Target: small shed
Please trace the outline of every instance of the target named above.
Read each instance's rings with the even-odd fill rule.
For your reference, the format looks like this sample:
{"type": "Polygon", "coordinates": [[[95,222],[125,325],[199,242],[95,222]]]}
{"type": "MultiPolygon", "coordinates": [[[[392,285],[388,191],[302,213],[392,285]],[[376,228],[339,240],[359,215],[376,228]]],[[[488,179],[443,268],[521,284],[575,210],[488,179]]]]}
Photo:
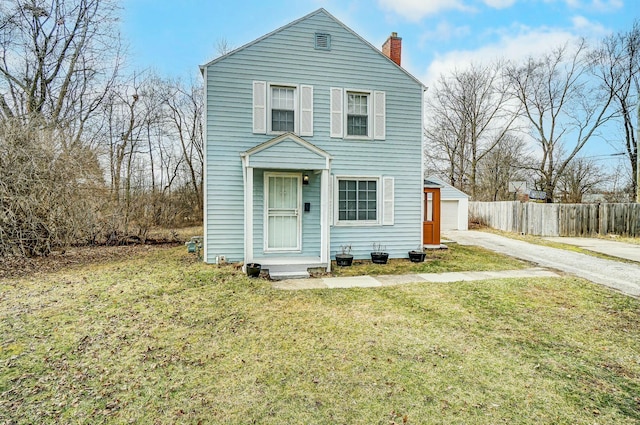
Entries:
{"type": "Polygon", "coordinates": [[[441,186],[440,191],[440,204],[441,202],[440,214],[441,218],[440,223],[440,231],[455,230],[468,230],[468,223],[469,199],[468,195],[437,177],[432,175],[428,177],[425,182],[435,183],[441,186]]]}

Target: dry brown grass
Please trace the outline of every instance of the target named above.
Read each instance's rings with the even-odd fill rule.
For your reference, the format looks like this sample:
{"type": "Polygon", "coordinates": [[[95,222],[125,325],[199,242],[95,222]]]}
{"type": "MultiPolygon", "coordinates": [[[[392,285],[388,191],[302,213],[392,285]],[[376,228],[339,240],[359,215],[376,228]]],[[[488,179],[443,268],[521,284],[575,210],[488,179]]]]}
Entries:
{"type": "Polygon", "coordinates": [[[505,423],[638,424],[640,415],[640,301],[613,293],[579,279],[569,278],[491,280],[448,284],[423,283],[373,289],[277,291],[265,280],[247,278],[231,266],[219,267],[199,263],[183,247],[169,248],[154,247],[122,257],[0,281],[0,424],[184,423],[445,424],[458,423],[488,424],[505,423]]]}

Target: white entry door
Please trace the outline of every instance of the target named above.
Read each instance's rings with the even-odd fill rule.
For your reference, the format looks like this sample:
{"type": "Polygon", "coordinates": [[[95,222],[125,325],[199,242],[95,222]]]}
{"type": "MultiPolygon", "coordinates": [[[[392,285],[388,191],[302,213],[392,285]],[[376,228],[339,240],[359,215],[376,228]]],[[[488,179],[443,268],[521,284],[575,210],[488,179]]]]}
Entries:
{"type": "Polygon", "coordinates": [[[300,251],[301,218],[300,214],[301,196],[301,179],[299,174],[285,173],[265,173],[265,245],[265,251],[300,251]]]}

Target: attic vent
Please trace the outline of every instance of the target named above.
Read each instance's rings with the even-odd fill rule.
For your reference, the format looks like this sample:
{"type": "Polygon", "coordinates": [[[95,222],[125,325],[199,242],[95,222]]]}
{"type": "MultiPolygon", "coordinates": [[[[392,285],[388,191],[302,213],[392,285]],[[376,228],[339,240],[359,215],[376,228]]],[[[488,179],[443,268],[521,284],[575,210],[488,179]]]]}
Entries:
{"type": "Polygon", "coordinates": [[[330,34],[324,33],[316,33],[315,36],[315,49],[320,50],[330,50],[331,48],[331,38],[330,34]]]}

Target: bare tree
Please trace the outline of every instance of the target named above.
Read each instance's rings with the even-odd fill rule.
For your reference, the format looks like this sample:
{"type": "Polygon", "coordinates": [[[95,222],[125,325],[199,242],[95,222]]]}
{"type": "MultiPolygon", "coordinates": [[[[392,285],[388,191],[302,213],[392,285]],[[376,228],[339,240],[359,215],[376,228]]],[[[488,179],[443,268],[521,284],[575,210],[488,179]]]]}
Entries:
{"type": "Polygon", "coordinates": [[[216,46],[215,46],[217,53],[221,56],[225,55],[233,50],[232,46],[227,39],[223,37],[224,38],[219,38],[216,42],[216,46]]]}
{"type": "Polygon", "coordinates": [[[118,67],[120,57],[119,40],[115,24],[116,7],[111,0],[5,0],[0,9],[0,118],[19,118],[24,121],[33,119],[57,129],[64,129],[66,135],[72,135],[71,139],[64,137],[64,143],[78,143],[88,120],[97,109],[106,93],[118,67]]]}
{"type": "Polygon", "coordinates": [[[507,71],[513,92],[523,106],[523,114],[531,129],[531,136],[541,151],[541,157],[535,169],[542,179],[538,182],[547,195],[547,202],[552,202],[556,187],[567,166],[596,133],[598,129],[613,116],[609,109],[614,94],[613,90],[602,93],[592,82],[587,61],[587,43],[581,40],[572,50],[568,44],[556,49],[539,59],[530,58],[523,64],[512,64],[507,71]]]}
{"type": "Polygon", "coordinates": [[[629,31],[623,31],[605,38],[592,54],[593,68],[594,74],[599,80],[601,84],[601,90],[605,93],[613,92],[619,121],[624,135],[622,143],[624,151],[631,167],[632,176],[632,193],[638,193],[637,186],[638,171],[637,167],[638,143],[636,132],[636,111],[640,89],[639,77],[640,73],[640,21],[636,20],[629,31]]]}
{"type": "Polygon", "coordinates": [[[509,183],[513,181],[528,181],[532,180],[530,173],[525,166],[532,161],[531,155],[527,152],[525,143],[522,139],[518,138],[513,135],[509,135],[501,140],[495,148],[484,157],[478,171],[477,188],[477,200],[494,201],[513,200],[514,193],[509,192],[509,183]]]}
{"type": "Polygon", "coordinates": [[[562,202],[569,203],[581,203],[583,196],[605,181],[607,177],[595,161],[591,159],[576,157],[566,166],[563,173],[558,180],[558,186],[559,196],[562,202]]]}
{"type": "Polygon", "coordinates": [[[202,218],[202,183],[203,151],[201,118],[203,107],[202,89],[196,85],[186,86],[178,82],[164,79],[152,73],[144,72],[123,81],[114,88],[103,108],[106,119],[103,141],[110,172],[113,209],[112,232],[116,238],[135,236],[143,238],[150,226],[165,225],[179,221],[181,217],[192,223],[202,218]]]}
{"type": "Polygon", "coordinates": [[[447,159],[451,183],[464,190],[466,181],[472,198],[476,198],[478,167],[483,158],[493,150],[511,131],[517,116],[517,102],[513,102],[502,81],[503,65],[499,61],[491,65],[482,65],[472,64],[467,70],[455,70],[449,75],[442,75],[434,89],[427,106],[431,119],[425,131],[429,146],[441,152],[440,156],[447,159]]]}
{"type": "Polygon", "coordinates": [[[466,178],[468,161],[466,151],[464,124],[457,116],[448,116],[443,109],[428,105],[429,119],[425,129],[425,157],[427,161],[426,168],[429,174],[446,174],[446,180],[453,186],[463,190],[463,182],[466,178]]]}
{"type": "Polygon", "coordinates": [[[189,183],[192,188],[197,200],[197,208],[201,209],[203,205],[203,177],[204,155],[202,118],[204,106],[203,89],[201,85],[192,83],[186,87],[179,82],[173,82],[165,100],[168,110],[168,119],[179,141],[189,177],[189,183]]]}

